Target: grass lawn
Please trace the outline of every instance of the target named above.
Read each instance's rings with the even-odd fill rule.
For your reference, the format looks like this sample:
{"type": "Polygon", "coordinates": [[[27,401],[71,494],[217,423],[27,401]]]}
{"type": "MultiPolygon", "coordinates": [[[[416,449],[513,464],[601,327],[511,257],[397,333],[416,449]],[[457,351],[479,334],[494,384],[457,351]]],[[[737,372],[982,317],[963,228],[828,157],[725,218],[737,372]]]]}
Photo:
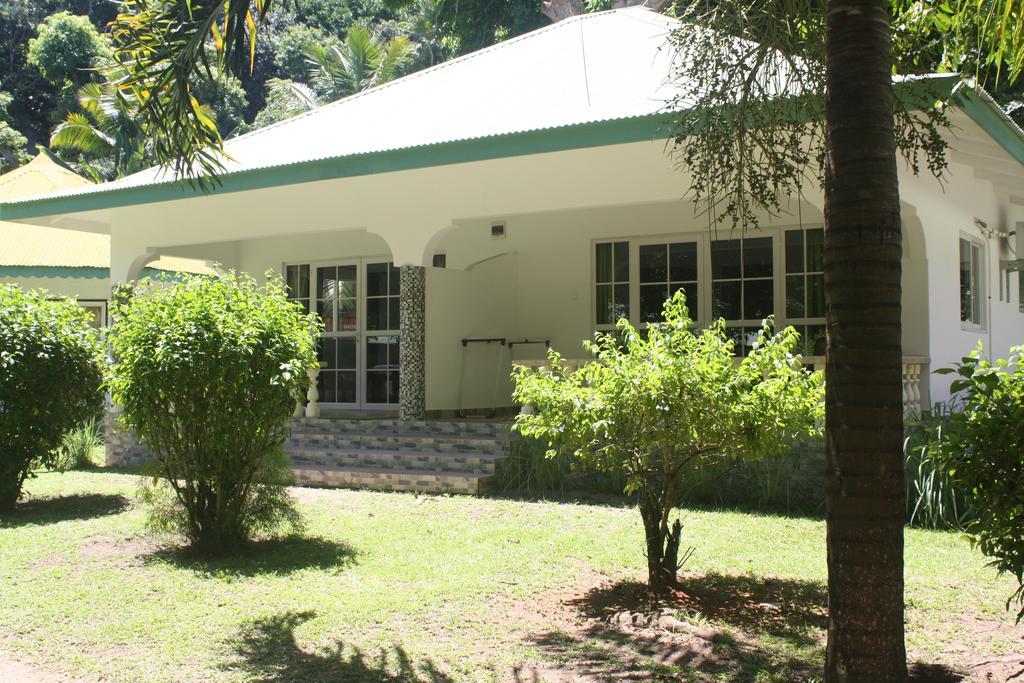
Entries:
{"type": "MultiPolygon", "coordinates": [[[[548,680],[816,680],[823,655],[825,589],[824,524],[819,520],[686,510],[685,541],[696,546],[684,592],[667,605],[685,630],[611,624],[607,616],[633,612],[656,614],[634,582],[642,577],[641,528],[636,510],[608,506],[343,491],[296,490],[309,525],[304,537],[261,543],[241,559],[201,562],[143,533],[144,512],[133,505],[136,477],[97,471],[42,475],[28,484],[31,497],[15,515],[0,519],[0,679],[5,656],[10,671],[33,671],[40,679],[165,680],[425,681],[548,680]]],[[[907,536],[908,647],[912,661],[966,667],[984,660],[1018,665],[1024,632],[1002,608],[1013,581],[995,575],[960,535],[911,530],[907,536]]]]}

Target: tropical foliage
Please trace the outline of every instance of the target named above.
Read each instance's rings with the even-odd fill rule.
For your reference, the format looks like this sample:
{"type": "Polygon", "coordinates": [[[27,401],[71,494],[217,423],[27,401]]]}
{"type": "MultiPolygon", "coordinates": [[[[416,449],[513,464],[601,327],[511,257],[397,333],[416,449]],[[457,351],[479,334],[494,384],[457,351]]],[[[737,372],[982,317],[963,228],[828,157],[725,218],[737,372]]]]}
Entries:
{"type": "Polygon", "coordinates": [[[822,413],[822,374],[808,372],[794,353],[799,335],[791,327],[772,335],[767,321],[750,353],[737,363],[734,359],[734,345],[721,320],[697,333],[686,309],[684,295],[680,290],[664,307],[664,321],[638,331],[625,319],[619,321],[617,334],[599,334],[584,346],[596,360],[570,373],[557,352],[550,351],[550,372],[519,371],[515,376],[515,400],[532,408],[517,417],[516,428],[526,436],[545,439],[596,470],[622,474],[626,493],[637,494],[645,531],[649,586],[658,590],[675,584],[678,569],[687,557],[679,557],[683,524],[673,516],[687,488],[686,472],[731,457],[759,458],[780,453],[796,440],[818,433],[822,413]]]}
{"type": "Polygon", "coordinates": [[[0,284],[0,510],[11,510],[21,495],[22,485],[37,467],[54,465],[61,459],[58,450],[64,437],[84,418],[98,415],[103,403],[101,388],[103,365],[102,347],[96,331],[89,326],[90,314],[70,299],[51,299],[42,292],[28,292],[14,285],[0,284]]]}
{"type": "Polygon", "coordinates": [[[298,522],[285,487],[291,476],[282,448],[296,400],[307,384],[306,370],[316,362],[317,323],[289,302],[279,279],[260,286],[250,277],[231,273],[217,276],[181,276],[174,283],[145,281],[113,307],[114,325],[108,333],[115,361],[108,384],[115,402],[123,408],[123,420],[155,458],[150,471],[159,477],[145,494],[153,527],[182,533],[192,544],[213,551],[236,547],[256,534],[298,522]]]}
{"type": "Polygon", "coordinates": [[[1007,602],[1008,610],[1015,601],[1018,607],[1017,621],[1024,619],[1024,479],[1024,383],[1023,346],[1011,349],[1010,357],[992,362],[986,359],[980,346],[954,368],[941,369],[940,373],[957,375],[951,386],[962,410],[952,413],[935,453],[944,466],[945,473],[955,485],[966,491],[974,512],[966,527],[967,532],[1000,572],[1008,572],[1016,578],[1019,587],[1007,602]]]}

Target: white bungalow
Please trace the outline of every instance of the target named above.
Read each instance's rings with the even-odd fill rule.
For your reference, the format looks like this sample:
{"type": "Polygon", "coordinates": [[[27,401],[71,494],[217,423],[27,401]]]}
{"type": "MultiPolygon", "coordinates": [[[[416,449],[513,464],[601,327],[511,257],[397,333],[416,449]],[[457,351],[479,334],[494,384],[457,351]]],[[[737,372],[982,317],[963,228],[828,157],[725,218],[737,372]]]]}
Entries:
{"type": "MultiPolygon", "coordinates": [[[[325,319],[319,378],[307,415],[395,415],[374,425],[376,435],[406,435],[436,419],[511,409],[509,371],[513,362],[540,362],[548,343],[568,357],[581,357],[581,341],[625,315],[639,325],[657,316],[668,293],[683,286],[700,323],[723,316],[740,340],[768,314],[805,332],[809,356],[820,354],[824,314],[821,267],[822,195],[810,193],[785,216],[744,234],[712,229],[684,197],[689,181],[667,153],[665,103],[670,97],[671,52],[665,42],[676,21],[638,7],[575,17],[231,140],[225,145],[230,159],[221,185],[207,193],[148,171],[116,182],[0,205],[0,218],[111,236],[111,281],[132,281],[146,264],[162,255],[205,259],[258,275],[270,269],[286,278],[293,296],[325,319]]],[[[900,175],[905,234],[903,320],[907,408],[914,410],[948,398],[949,379],[928,371],[952,364],[981,340],[996,355],[1024,341],[1024,282],[1017,267],[1024,243],[1016,226],[1024,220],[1024,134],[986,94],[961,86],[951,113],[951,170],[944,187],[929,176],[900,175]]],[[[331,432],[326,421],[298,421],[293,451],[323,465],[307,480],[423,489],[424,479],[379,473],[388,464],[373,458],[343,459],[343,443],[310,437],[331,432]]],[[[474,470],[421,457],[412,470],[474,470]]],[[[475,489],[475,482],[443,475],[435,487],[475,489]]],[[[396,454],[401,440],[360,443],[396,454]]]]}

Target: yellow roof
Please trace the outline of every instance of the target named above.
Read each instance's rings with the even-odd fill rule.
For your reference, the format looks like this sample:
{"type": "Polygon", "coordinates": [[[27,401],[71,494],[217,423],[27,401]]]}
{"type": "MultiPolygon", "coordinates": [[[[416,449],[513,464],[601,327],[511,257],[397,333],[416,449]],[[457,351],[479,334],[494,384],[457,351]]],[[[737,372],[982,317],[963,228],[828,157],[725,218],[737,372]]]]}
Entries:
{"type": "MultiPolygon", "coordinates": [[[[0,265],[19,266],[82,267],[109,267],[110,239],[106,235],[6,222],[0,222],[0,265]]],[[[0,201],[74,189],[92,184],[88,180],[71,171],[45,151],[41,152],[29,163],[0,176],[0,201]]]]}
{"type": "MultiPolygon", "coordinates": [[[[110,268],[110,235],[83,232],[8,222],[0,222],[0,266],[71,267],[110,268]]],[[[12,199],[75,189],[93,184],[88,180],[77,175],[47,151],[41,150],[33,160],[20,167],[0,176],[0,202],[12,199]]],[[[210,272],[201,261],[164,256],[148,265],[155,269],[195,272],[210,272]]]]}

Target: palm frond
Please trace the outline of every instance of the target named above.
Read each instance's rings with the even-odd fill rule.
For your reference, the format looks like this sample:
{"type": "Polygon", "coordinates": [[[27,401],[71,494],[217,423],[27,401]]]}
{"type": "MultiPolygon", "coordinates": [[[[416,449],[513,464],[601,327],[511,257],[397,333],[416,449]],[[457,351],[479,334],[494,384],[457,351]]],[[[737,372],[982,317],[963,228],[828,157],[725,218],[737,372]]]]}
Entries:
{"type": "Polygon", "coordinates": [[[116,151],[117,145],[115,140],[93,125],[87,116],[81,113],[74,112],[67,115],[66,119],[56,127],[51,136],[50,144],[54,149],[78,152],[94,156],[105,156],[116,151]]]}

